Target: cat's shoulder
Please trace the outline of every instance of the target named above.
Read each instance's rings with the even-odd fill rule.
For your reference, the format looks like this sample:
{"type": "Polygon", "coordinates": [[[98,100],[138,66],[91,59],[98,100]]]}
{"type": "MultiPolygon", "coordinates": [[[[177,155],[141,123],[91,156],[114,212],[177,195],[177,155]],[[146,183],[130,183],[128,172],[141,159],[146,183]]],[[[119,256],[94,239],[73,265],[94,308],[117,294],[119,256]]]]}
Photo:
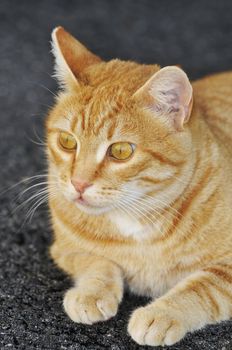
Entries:
{"type": "Polygon", "coordinates": [[[196,81],[192,84],[193,86],[193,90],[194,102],[197,107],[198,111],[200,111],[199,115],[205,120],[213,133],[221,144],[225,146],[229,149],[231,149],[232,143],[232,139],[231,135],[232,129],[232,71],[228,71],[230,72],[225,72],[211,75],[204,78],[196,81]]]}
{"type": "MultiPolygon", "coordinates": [[[[215,98],[218,93],[218,97],[223,94],[226,94],[232,91],[232,71],[227,71],[229,72],[223,72],[210,75],[202,78],[193,82],[192,83],[195,96],[199,97],[201,96],[205,96],[214,94],[215,98]]],[[[232,101],[232,95],[231,95],[227,97],[230,97],[232,101]]]]}

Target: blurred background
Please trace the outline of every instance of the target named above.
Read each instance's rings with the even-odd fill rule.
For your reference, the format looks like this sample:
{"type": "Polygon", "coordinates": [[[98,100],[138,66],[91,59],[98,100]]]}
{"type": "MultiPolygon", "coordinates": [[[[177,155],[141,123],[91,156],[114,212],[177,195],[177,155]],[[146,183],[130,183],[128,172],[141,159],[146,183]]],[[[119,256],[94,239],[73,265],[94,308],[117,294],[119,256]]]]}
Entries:
{"type": "MultiPolygon", "coordinates": [[[[116,318],[104,324],[99,324],[93,327],[74,325],[64,314],[62,308],[62,296],[70,284],[70,280],[55,268],[48,255],[48,249],[51,239],[51,231],[46,205],[38,209],[31,220],[25,220],[35,201],[25,203],[26,198],[18,196],[28,187],[28,182],[23,182],[12,190],[3,191],[8,187],[27,177],[45,173],[46,167],[43,144],[44,124],[47,110],[52,105],[57,85],[52,77],[53,67],[53,58],[50,51],[50,33],[55,26],[62,25],[95,53],[105,59],[118,58],[138,61],[142,63],[158,63],[162,66],[176,64],[180,64],[192,80],[207,74],[232,69],[232,0],[226,0],[97,0],[0,0],[0,200],[0,349],[7,349],[134,349],[140,348],[126,335],[126,325],[130,313],[137,306],[147,302],[147,299],[135,297],[127,294],[116,318]]],[[[232,349],[232,322],[225,322],[218,326],[213,326],[189,336],[174,349],[232,349]]]]}

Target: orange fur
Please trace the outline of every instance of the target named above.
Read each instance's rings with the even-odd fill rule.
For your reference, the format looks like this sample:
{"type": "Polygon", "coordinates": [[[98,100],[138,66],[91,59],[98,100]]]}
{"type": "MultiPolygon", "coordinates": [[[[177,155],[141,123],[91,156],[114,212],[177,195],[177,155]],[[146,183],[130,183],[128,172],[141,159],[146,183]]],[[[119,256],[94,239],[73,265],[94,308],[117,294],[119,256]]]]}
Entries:
{"type": "Polygon", "coordinates": [[[229,212],[232,205],[231,119],[232,107],[232,73],[224,73],[192,83],[194,100],[192,109],[192,88],[183,72],[172,67],[161,71],[158,65],[145,65],[117,60],[102,62],[62,29],[58,27],[53,34],[54,49],[59,77],[64,87],[47,119],[47,129],[50,190],[49,202],[55,238],[50,252],[57,265],[74,278],[75,286],[65,295],[64,306],[67,313],[76,322],[91,323],[111,317],[116,313],[123,294],[123,281],[127,283],[133,292],[154,298],[150,304],[134,311],[129,322],[128,331],[138,344],[157,345],[170,345],[178,341],[188,332],[232,316],[232,217],[229,212]],[[118,141],[131,142],[137,146],[132,157],[127,161],[118,162],[109,158],[105,150],[113,143],[118,141]],[[70,179],[78,177],[93,185],[85,192],[91,207],[75,203],[75,192],[70,179]],[[77,151],[66,152],[59,147],[58,139],[60,130],[71,132],[77,139],[77,151]],[[163,86],[162,74],[176,82],[175,91],[162,92],[170,85],[163,86]],[[73,50],[67,51],[70,44],[73,50]],[[54,177],[57,184],[54,188],[54,177]]]}

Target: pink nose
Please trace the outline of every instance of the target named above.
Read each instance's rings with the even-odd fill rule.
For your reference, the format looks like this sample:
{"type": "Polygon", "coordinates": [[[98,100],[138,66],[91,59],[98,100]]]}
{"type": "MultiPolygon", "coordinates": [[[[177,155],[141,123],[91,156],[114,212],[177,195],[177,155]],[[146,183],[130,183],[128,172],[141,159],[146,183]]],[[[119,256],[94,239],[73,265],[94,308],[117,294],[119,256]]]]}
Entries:
{"type": "Polygon", "coordinates": [[[71,179],[71,182],[76,190],[77,191],[81,193],[83,193],[84,192],[86,188],[90,187],[92,184],[89,183],[84,180],[77,178],[73,179],[71,179]]]}

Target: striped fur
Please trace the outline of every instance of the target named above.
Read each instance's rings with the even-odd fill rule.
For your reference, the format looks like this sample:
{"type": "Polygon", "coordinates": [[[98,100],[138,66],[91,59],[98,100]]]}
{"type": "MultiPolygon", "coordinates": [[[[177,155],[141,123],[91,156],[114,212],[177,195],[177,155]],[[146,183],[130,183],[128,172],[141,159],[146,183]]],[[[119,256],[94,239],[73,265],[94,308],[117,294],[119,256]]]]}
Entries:
{"type": "Polygon", "coordinates": [[[189,331],[193,331],[206,325],[228,319],[232,316],[232,166],[231,158],[232,146],[231,130],[232,100],[232,73],[219,74],[193,83],[194,104],[190,119],[182,131],[176,131],[160,117],[156,117],[133,98],[133,94],[155,73],[159,70],[159,66],[148,66],[117,60],[107,62],[99,61],[89,64],[78,76],[75,71],[78,82],[60,94],[47,119],[49,177],[58,176],[57,190],[50,189],[51,196],[49,202],[54,233],[54,242],[51,248],[51,254],[57,265],[74,278],[75,286],[65,294],[64,307],[72,321],[90,324],[114,316],[122,298],[124,281],[136,294],[151,296],[152,300],[150,304],[135,311],[130,318],[128,330],[133,339],[140,344],[153,345],[170,345],[178,341],[189,331]],[[115,162],[102,155],[104,147],[118,141],[130,141],[137,145],[134,155],[128,162],[115,162]],[[74,203],[75,192],[69,179],[74,176],[79,176],[94,185],[85,192],[95,209],[84,209],[74,203]],[[79,144],[75,153],[65,153],[57,143],[59,130],[69,131],[77,137],[79,144]],[[99,147],[101,151],[97,157],[99,147]]]}

